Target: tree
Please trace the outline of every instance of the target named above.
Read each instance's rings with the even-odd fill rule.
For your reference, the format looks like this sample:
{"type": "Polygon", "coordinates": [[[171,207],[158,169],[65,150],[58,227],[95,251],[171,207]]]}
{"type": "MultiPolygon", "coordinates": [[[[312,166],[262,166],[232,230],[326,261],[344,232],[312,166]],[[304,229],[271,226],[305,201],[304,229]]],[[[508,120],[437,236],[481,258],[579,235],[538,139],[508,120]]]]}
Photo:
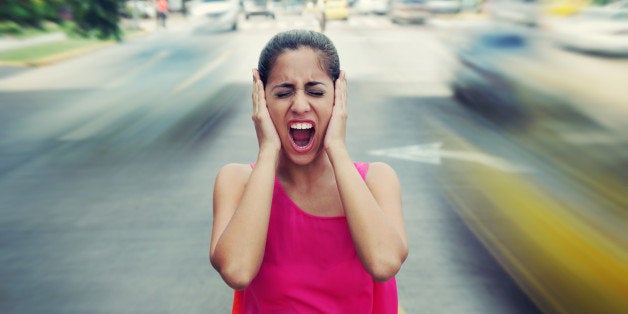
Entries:
{"type": "Polygon", "coordinates": [[[114,38],[120,41],[122,32],[119,26],[119,10],[122,0],[8,0],[2,0],[0,3],[0,22],[12,22],[22,27],[43,28],[44,22],[48,21],[60,24],[70,24],[70,31],[85,37],[96,37],[100,39],[105,39],[114,38]]]}
{"type": "Polygon", "coordinates": [[[73,20],[76,25],[75,31],[79,34],[83,36],[89,37],[93,35],[100,39],[105,39],[114,38],[121,41],[121,30],[119,26],[119,12],[120,0],[68,0],[72,13],[73,20]]]}
{"type": "Polygon", "coordinates": [[[0,2],[0,21],[10,21],[22,26],[28,27],[41,28],[44,21],[49,20],[55,22],[59,21],[58,9],[64,1],[60,0],[45,1],[39,0],[7,0],[0,2]]]}

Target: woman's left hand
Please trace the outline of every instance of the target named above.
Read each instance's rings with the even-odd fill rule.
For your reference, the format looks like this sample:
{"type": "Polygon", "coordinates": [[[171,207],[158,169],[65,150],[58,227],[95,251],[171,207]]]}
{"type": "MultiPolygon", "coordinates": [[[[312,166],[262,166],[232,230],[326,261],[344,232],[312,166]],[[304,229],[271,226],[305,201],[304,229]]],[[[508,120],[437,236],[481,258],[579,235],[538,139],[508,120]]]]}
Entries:
{"type": "Polygon", "coordinates": [[[334,104],[330,120],[327,129],[324,144],[326,150],[332,149],[336,147],[345,147],[346,133],[347,107],[347,85],[345,72],[341,70],[338,78],[335,83],[335,87],[334,104]]]}

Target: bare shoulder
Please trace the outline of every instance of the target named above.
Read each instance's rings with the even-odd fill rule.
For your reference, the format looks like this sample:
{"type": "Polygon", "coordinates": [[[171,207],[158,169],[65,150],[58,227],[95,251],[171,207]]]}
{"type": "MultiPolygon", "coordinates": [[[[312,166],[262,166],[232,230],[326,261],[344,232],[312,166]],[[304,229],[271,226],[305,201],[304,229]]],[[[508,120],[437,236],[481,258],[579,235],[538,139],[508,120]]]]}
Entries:
{"type": "Polygon", "coordinates": [[[219,188],[223,186],[233,188],[239,186],[244,186],[248,180],[252,171],[251,166],[247,164],[229,163],[220,168],[217,174],[215,188],[219,188]]]}
{"type": "Polygon", "coordinates": [[[397,175],[395,171],[391,166],[386,163],[382,162],[374,162],[370,163],[368,171],[366,177],[366,181],[375,183],[384,182],[397,181],[397,175]]]}

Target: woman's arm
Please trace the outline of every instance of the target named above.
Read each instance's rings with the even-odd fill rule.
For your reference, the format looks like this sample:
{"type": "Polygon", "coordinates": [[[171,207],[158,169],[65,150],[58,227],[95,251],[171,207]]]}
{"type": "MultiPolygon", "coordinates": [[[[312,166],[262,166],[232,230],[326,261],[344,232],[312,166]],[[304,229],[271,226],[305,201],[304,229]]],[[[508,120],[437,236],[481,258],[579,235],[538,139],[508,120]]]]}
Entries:
{"type": "Polygon", "coordinates": [[[408,254],[408,245],[402,211],[400,186],[396,174],[392,168],[384,163],[371,163],[365,183],[349,157],[348,153],[339,149],[333,152],[327,151],[333,166],[340,195],[350,229],[351,235],[362,264],[375,280],[385,281],[395,276],[400,269],[408,254]]]}
{"type": "Polygon", "coordinates": [[[258,74],[254,70],[253,99],[253,119],[256,129],[259,145],[259,152],[255,167],[251,170],[249,166],[231,164],[224,167],[218,173],[214,187],[214,217],[210,247],[210,261],[228,285],[236,289],[244,289],[257,274],[264,255],[277,163],[281,145],[277,134],[267,109],[264,96],[264,90],[258,74]]]}
{"type": "Polygon", "coordinates": [[[275,175],[275,163],[272,157],[259,156],[254,169],[250,171],[250,166],[231,164],[224,166],[218,173],[214,187],[214,209],[213,224],[210,248],[210,261],[214,268],[219,272],[226,283],[233,288],[239,290],[245,288],[256,275],[262,262],[265,247],[275,175]]]}
{"type": "Polygon", "coordinates": [[[396,275],[408,254],[407,238],[403,219],[401,201],[401,191],[397,176],[391,167],[383,163],[371,163],[365,183],[353,163],[346,148],[345,140],[347,112],[346,107],[346,79],[344,70],[336,81],[335,100],[332,115],[325,139],[325,148],[333,167],[338,188],[349,226],[352,238],[361,261],[366,270],[377,280],[384,281],[389,279],[396,275]]]}

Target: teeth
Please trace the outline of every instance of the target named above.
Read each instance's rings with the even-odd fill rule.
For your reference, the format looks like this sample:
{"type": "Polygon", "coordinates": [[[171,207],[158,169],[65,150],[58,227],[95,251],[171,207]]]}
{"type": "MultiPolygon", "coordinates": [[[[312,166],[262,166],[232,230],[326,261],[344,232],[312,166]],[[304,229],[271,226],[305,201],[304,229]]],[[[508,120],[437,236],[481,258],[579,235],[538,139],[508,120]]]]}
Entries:
{"type": "Polygon", "coordinates": [[[295,123],[290,126],[290,128],[295,129],[310,129],[314,126],[310,123],[295,123]]]}

